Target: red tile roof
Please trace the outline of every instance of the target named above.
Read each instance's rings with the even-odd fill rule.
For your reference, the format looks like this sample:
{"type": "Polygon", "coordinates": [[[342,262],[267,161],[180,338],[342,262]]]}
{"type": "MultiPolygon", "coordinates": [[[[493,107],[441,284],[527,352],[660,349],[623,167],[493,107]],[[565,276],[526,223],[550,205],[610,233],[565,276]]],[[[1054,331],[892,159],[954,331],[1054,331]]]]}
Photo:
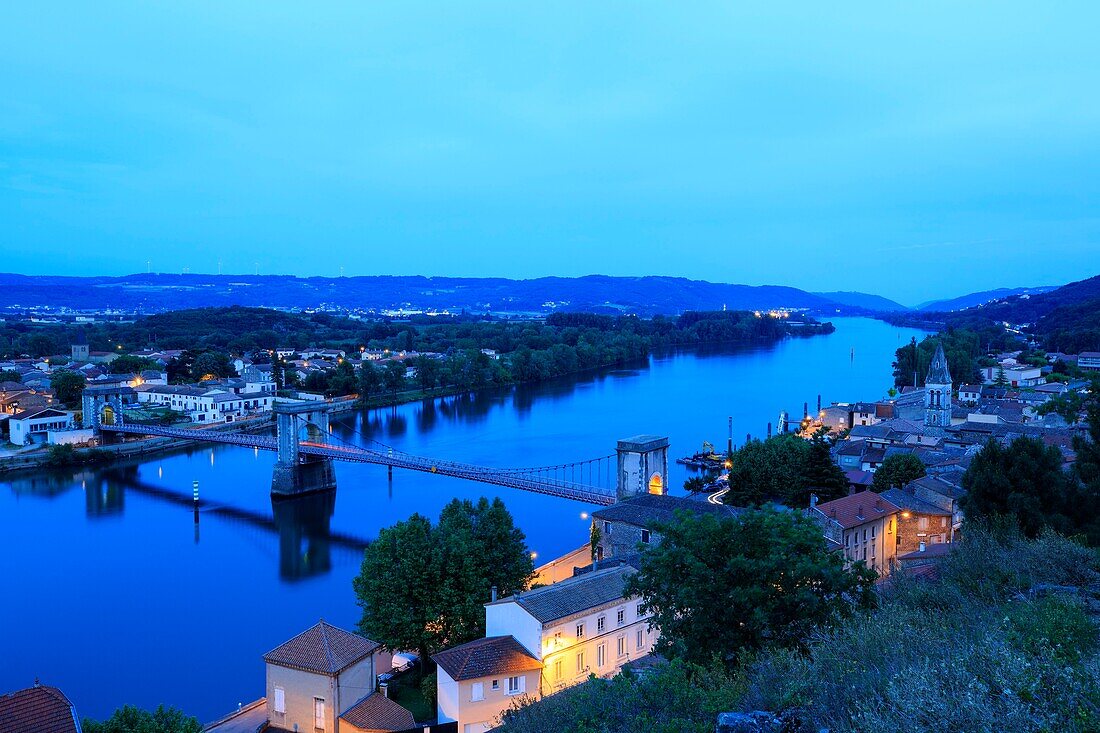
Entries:
{"type": "Polygon", "coordinates": [[[897,506],[871,491],[863,491],[842,498],[818,504],[816,509],[826,517],[839,523],[843,528],[847,529],[888,516],[901,511],[897,506]]]}
{"type": "Polygon", "coordinates": [[[335,674],[364,659],[380,647],[379,643],[322,621],[264,655],[264,661],[309,672],[324,674],[335,674]]]}
{"type": "Polygon", "coordinates": [[[451,678],[457,681],[485,677],[496,674],[515,673],[541,669],[543,665],[512,636],[496,636],[476,640],[435,654],[432,658],[451,678]]]}
{"type": "Polygon", "coordinates": [[[9,693],[0,697],[0,733],[78,733],[76,713],[70,701],[56,688],[37,684],[33,687],[9,693]]]}
{"type": "Polygon", "coordinates": [[[411,712],[385,695],[379,692],[373,692],[359,701],[340,716],[342,720],[364,731],[378,732],[404,731],[415,727],[416,722],[411,712]]]}

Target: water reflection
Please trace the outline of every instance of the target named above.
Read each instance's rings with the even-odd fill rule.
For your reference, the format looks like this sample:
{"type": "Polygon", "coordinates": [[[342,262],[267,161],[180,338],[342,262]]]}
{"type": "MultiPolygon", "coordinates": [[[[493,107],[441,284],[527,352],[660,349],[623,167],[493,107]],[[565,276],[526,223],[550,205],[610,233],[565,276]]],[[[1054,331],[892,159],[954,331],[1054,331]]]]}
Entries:
{"type": "Polygon", "coordinates": [[[297,497],[272,498],[272,515],[279,538],[279,563],[280,577],[289,580],[298,580],[329,572],[332,568],[330,523],[335,509],[336,490],[330,490],[297,497]]]}

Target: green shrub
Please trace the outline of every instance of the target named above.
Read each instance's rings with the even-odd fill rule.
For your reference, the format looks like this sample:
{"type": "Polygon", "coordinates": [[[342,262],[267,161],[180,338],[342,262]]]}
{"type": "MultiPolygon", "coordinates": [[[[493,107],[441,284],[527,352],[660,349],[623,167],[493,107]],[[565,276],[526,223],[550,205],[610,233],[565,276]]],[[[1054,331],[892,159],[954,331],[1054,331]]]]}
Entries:
{"type": "Polygon", "coordinates": [[[1052,656],[1069,664],[1076,664],[1097,651],[1100,632],[1095,622],[1089,618],[1079,600],[1062,596],[1049,596],[1033,602],[1013,604],[1005,620],[1009,642],[1024,651],[1045,647],[1049,649],[1052,656]]]}

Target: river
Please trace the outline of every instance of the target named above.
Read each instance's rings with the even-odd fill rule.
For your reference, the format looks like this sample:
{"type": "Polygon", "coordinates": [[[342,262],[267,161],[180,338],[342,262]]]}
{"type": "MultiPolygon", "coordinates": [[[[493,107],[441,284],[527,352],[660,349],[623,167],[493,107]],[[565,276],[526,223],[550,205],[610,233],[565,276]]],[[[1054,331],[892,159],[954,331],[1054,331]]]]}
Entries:
{"type": "MultiPolygon", "coordinates": [[[[321,619],[352,629],[359,615],[350,584],[362,556],[357,544],[416,511],[433,519],[450,498],[502,497],[541,562],[586,543],[589,524],[580,516],[593,508],[576,502],[445,477],[398,471],[389,482],[384,467],[338,463],[336,494],[273,506],[268,492],[274,455],[225,445],[156,457],[135,466],[0,480],[0,521],[10,549],[0,553],[5,595],[0,607],[0,694],[40,681],[63,689],[82,716],[105,717],[125,702],[151,708],[161,703],[177,706],[206,722],[264,694],[262,654],[321,619]],[[193,480],[212,507],[202,512],[197,526],[189,504],[193,480]]],[[[370,437],[408,452],[491,466],[531,466],[557,464],[612,454],[616,440],[643,432],[670,437],[670,460],[697,450],[704,438],[724,447],[728,416],[734,417],[734,442],[763,434],[782,408],[799,417],[803,402],[882,398],[890,385],[893,350],[921,332],[867,319],[836,319],[834,334],[743,348],[709,348],[652,357],[636,368],[606,370],[538,385],[496,390],[341,416],[334,432],[352,444],[370,437]]],[[[679,487],[689,472],[675,465],[669,485],[679,487]]]]}

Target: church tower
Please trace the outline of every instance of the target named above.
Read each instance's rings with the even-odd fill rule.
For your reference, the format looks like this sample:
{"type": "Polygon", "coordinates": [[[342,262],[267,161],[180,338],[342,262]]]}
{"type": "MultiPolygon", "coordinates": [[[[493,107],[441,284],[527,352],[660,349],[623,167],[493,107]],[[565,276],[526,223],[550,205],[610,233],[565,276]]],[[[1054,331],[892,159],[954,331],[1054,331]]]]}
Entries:
{"type": "Polygon", "coordinates": [[[71,346],[71,355],[72,361],[79,365],[85,363],[89,360],[89,347],[84,328],[79,328],[71,346]]]}
{"type": "Polygon", "coordinates": [[[952,381],[944,351],[941,343],[937,348],[925,380],[925,424],[929,426],[947,427],[951,425],[952,381]]]}

